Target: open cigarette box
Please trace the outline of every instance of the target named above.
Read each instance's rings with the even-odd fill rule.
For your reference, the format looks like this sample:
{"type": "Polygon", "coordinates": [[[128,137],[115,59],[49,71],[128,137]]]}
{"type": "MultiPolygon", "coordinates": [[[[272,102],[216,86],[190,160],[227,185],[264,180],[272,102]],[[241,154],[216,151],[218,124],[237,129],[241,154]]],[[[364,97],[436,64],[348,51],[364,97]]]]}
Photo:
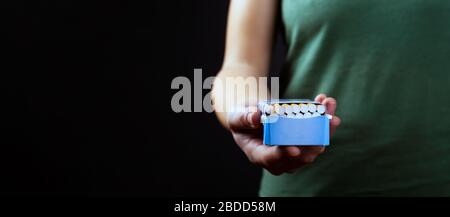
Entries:
{"type": "Polygon", "coordinates": [[[289,100],[283,100],[270,100],[259,103],[258,107],[262,112],[261,121],[263,125],[263,143],[267,145],[286,145],[309,146],[325,146],[329,145],[329,121],[332,116],[325,114],[326,109],[324,105],[310,100],[297,100],[293,99],[289,100]]]}

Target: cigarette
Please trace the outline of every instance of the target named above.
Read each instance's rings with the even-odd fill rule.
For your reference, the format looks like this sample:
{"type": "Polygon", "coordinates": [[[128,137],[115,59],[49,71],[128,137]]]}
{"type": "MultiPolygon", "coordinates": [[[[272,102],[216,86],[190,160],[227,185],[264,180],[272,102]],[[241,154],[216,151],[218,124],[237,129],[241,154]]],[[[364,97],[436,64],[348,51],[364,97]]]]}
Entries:
{"type": "Polygon", "coordinates": [[[296,114],[300,113],[300,106],[297,104],[291,104],[292,112],[296,114]]]}
{"type": "Polygon", "coordinates": [[[283,108],[285,113],[289,115],[290,114],[292,114],[292,107],[291,106],[287,104],[283,104],[282,106],[283,108]]]}
{"type": "Polygon", "coordinates": [[[317,112],[320,114],[324,114],[326,110],[326,109],[324,105],[317,105],[317,112]]]}
{"type": "Polygon", "coordinates": [[[267,121],[267,117],[264,113],[262,116],[261,114],[261,120],[260,118],[261,123],[265,123],[267,121]]]}
{"type": "Polygon", "coordinates": [[[307,113],[308,111],[308,106],[307,106],[304,104],[300,104],[300,111],[303,113],[307,113]]]}
{"type": "Polygon", "coordinates": [[[311,118],[312,116],[312,114],[308,112],[307,112],[303,115],[305,119],[306,118],[311,118]]]}
{"type": "Polygon", "coordinates": [[[275,112],[279,115],[283,115],[285,112],[283,107],[278,104],[275,104],[274,107],[275,112]]]}
{"type": "Polygon", "coordinates": [[[316,105],[310,103],[309,105],[308,103],[308,111],[312,113],[316,112],[316,105]]]}
{"type": "Polygon", "coordinates": [[[262,114],[265,114],[266,112],[265,113],[267,105],[263,105],[258,107],[261,111],[262,114]]]}
{"type": "Polygon", "coordinates": [[[317,112],[315,112],[310,116],[315,117],[322,116],[317,112]]]}
{"type": "Polygon", "coordinates": [[[264,113],[268,115],[272,114],[273,113],[273,109],[274,109],[272,105],[266,105],[264,108],[264,113]]]}
{"type": "Polygon", "coordinates": [[[302,113],[297,113],[295,116],[295,118],[301,119],[305,117],[304,116],[302,113]]]}

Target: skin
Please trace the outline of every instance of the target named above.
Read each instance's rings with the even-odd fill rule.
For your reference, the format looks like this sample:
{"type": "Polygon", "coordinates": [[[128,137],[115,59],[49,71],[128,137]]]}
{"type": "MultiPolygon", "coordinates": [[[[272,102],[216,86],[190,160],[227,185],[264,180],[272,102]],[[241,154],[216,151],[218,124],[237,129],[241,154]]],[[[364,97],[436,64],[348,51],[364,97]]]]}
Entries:
{"type": "MultiPolygon", "coordinates": [[[[215,80],[229,77],[267,77],[275,31],[275,21],[279,0],[232,0],[230,4],[228,20],[225,52],[223,65],[215,80]]],[[[257,94],[252,94],[241,101],[228,101],[220,96],[225,96],[230,90],[213,88],[212,95],[215,108],[224,108],[221,113],[216,111],[217,119],[230,131],[235,141],[251,162],[256,165],[261,166],[274,175],[280,175],[284,173],[291,173],[304,166],[313,163],[316,158],[325,151],[325,147],[317,146],[267,146],[262,143],[262,133],[260,119],[261,111],[250,111],[243,109],[239,110],[236,108],[246,108],[257,105],[258,101],[257,94]]],[[[330,136],[334,133],[341,121],[335,114],[337,103],[335,99],[320,93],[314,100],[325,105],[327,109],[326,113],[333,116],[330,122],[330,136]]],[[[266,87],[262,90],[268,91],[266,87]]]]}

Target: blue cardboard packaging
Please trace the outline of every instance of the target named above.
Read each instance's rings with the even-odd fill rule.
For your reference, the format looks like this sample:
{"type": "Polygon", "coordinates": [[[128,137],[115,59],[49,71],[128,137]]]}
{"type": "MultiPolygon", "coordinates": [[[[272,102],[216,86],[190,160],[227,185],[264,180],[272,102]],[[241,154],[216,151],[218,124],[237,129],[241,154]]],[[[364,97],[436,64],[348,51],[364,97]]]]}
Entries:
{"type": "Polygon", "coordinates": [[[322,115],[304,118],[298,118],[294,115],[267,114],[264,112],[265,106],[272,105],[281,105],[285,104],[289,105],[296,104],[320,105],[322,104],[309,100],[272,100],[261,102],[259,105],[260,110],[263,111],[261,121],[263,125],[263,143],[267,145],[276,145],[281,146],[286,145],[293,146],[291,145],[302,146],[329,146],[329,122],[330,116],[323,113],[322,115]]]}

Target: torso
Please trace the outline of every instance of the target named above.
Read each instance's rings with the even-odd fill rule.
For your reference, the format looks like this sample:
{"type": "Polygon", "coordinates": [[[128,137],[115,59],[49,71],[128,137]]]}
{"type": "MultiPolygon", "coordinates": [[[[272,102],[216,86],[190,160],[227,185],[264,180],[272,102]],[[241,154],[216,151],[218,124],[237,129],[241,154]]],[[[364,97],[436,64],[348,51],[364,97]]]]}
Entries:
{"type": "Polygon", "coordinates": [[[288,195],[292,196],[311,195],[407,195],[411,194],[450,195],[450,116],[450,101],[447,95],[450,90],[450,2],[442,0],[423,1],[419,0],[282,0],[282,14],[288,47],[287,61],[281,76],[283,98],[312,98],[319,93],[325,93],[336,98],[338,102],[338,114],[343,121],[326,152],[316,162],[292,175],[274,176],[264,173],[260,195],[288,195]]]}

